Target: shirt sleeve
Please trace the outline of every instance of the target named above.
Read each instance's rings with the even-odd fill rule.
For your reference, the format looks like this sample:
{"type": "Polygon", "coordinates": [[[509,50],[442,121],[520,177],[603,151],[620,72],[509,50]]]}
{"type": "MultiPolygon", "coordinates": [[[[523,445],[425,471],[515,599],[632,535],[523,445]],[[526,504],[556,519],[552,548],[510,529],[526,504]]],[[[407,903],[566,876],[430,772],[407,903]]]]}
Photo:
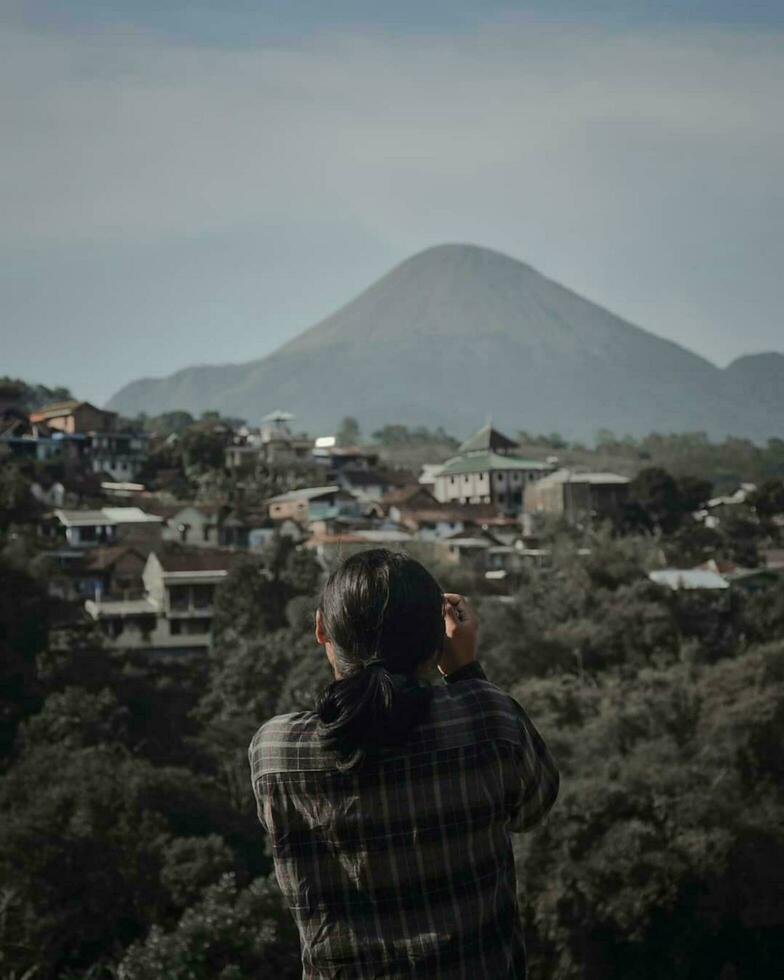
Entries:
{"type": "Polygon", "coordinates": [[[543,739],[524,709],[515,700],[515,704],[522,723],[521,738],[522,750],[518,763],[519,793],[512,807],[510,829],[514,832],[524,832],[532,829],[542,821],[553,806],[558,796],[560,780],[559,771],[543,739]]]}
{"type": "Polygon", "coordinates": [[[264,811],[263,802],[259,795],[260,785],[260,780],[257,774],[257,766],[258,750],[257,741],[259,737],[259,733],[257,733],[252,740],[248,749],[248,756],[250,772],[250,780],[257,812],[258,819],[265,831],[269,832],[269,828],[264,816],[264,811]]]}

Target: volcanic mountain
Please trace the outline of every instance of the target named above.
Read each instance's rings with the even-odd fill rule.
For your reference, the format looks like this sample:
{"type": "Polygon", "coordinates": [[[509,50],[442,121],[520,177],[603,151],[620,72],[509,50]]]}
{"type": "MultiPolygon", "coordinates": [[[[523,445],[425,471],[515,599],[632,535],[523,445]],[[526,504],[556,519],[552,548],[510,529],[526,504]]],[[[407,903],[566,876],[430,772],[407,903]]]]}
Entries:
{"type": "Polygon", "coordinates": [[[165,378],[133,381],[114,395],[108,406],[127,415],[182,409],[197,413],[210,408],[254,422],[276,407],[295,413],[298,426],[315,433],[333,431],[343,416],[357,416],[366,434],[386,423],[439,426],[463,436],[491,416],[495,425],[509,431],[554,432],[588,441],[600,428],[641,436],[650,432],[704,431],[716,439],[729,434],[763,440],[784,430],[783,356],[770,353],[741,358],[723,370],[697,354],[631,324],[552,281],[524,263],[494,251],[470,245],[440,245],[407,259],[345,306],[266,357],[243,364],[190,367],[165,378]]]}

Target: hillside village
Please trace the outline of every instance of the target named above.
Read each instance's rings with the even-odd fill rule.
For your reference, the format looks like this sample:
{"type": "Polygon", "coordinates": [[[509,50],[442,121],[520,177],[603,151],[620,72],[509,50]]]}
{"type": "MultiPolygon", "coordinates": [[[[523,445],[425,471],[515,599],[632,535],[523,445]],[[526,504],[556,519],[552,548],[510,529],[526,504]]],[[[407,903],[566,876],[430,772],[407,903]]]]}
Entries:
{"type": "Polygon", "coordinates": [[[481,661],[490,679],[531,708],[564,773],[561,801],[540,836],[524,834],[516,846],[528,869],[524,915],[530,925],[532,970],[588,979],[673,976],[698,945],[710,977],[751,947],[755,976],[777,976],[782,915],[781,775],[784,645],[784,441],[712,443],[700,432],[632,440],[598,432],[593,449],[559,436],[507,431],[487,420],[461,442],[443,431],[391,422],[364,438],[358,420],[346,417],[334,432],[302,433],[291,413],[275,409],[251,424],[210,411],[197,418],[180,411],[127,419],[56,390],[0,382],[0,612],[0,870],[10,882],[0,923],[0,966],[9,976],[167,978],[268,975],[271,962],[281,980],[301,977],[298,942],[263,848],[248,782],[247,743],[259,724],[273,715],[310,709],[333,676],[313,636],[313,613],[325,574],[342,555],[377,545],[406,550],[425,561],[444,589],[469,595],[479,612],[481,661]],[[661,942],[660,924],[678,914],[688,917],[682,940],[661,942]],[[725,932],[702,920],[695,889],[714,906],[725,932]],[[594,964],[583,970],[588,932],[594,964]],[[613,894],[613,906],[593,899],[613,894]]]}
{"type": "MultiPolygon", "coordinates": [[[[215,592],[242,554],[263,557],[281,537],[313,557],[324,572],[351,551],[376,546],[405,549],[433,568],[468,576],[475,589],[502,597],[516,586],[526,567],[546,565],[550,559],[553,528],[592,528],[604,522],[621,534],[639,509],[640,486],[629,475],[564,465],[557,452],[525,456],[518,442],[487,423],[442,458],[413,469],[387,463],[379,446],[358,444],[356,430],[312,437],[296,431],[294,415],[278,409],[253,426],[208,416],[181,431],[160,435],[121,422],[117,414],[73,398],[23,411],[10,397],[0,408],[0,453],[10,481],[12,537],[34,554],[51,596],[61,601],[65,624],[80,620],[95,622],[109,647],[160,653],[202,652],[210,646],[215,592]],[[191,463],[188,480],[172,464],[179,458],[191,463]]],[[[709,537],[695,561],[670,563],[664,547],[649,577],[664,588],[711,590],[753,586],[784,570],[784,553],[769,532],[761,550],[729,560],[709,544],[728,515],[747,509],[757,487],[744,482],[731,494],[710,497],[706,481],[692,489],[688,522],[709,537]]]]}

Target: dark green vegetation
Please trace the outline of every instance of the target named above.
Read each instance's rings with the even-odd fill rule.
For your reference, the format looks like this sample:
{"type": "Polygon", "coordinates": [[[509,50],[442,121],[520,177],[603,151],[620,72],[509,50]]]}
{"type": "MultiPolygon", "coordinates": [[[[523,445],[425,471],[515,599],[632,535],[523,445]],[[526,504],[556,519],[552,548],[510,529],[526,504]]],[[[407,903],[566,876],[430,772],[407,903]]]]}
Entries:
{"type": "Polygon", "coordinates": [[[62,386],[50,387],[40,384],[31,384],[20,379],[2,375],[0,379],[0,403],[5,402],[12,404],[21,411],[26,412],[32,411],[47,403],[71,400],[73,396],[68,388],[62,386]]]}
{"type": "Polygon", "coordinates": [[[590,439],[598,426],[642,436],[649,431],[703,430],[719,440],[730,434],[763,441],[781,430],[784,420],[780,393],[784,385],[784,355],[771,352],[739,358],[724,370],[697,354],[634,325],[543,276],[528,265],[492,250],[452,243],[431,248],[407,259],[340,309],[267,356],[247,363],[186,368],[168,377],[134,380],[114,395],[108,406],[127,414],[185,409],[196,415],[207,408],[256,421],[277,406],[295,414],[300,426],[318,434],[335,431],[343,415],[364,413],[361,423],[369,433],[392,420],[412,427],[423,421],[465,438],[489,411],[499,429],[511,431],[521,425],[536,431],[558,430],[569,438],[590,439]]]}
{"type": "MultiPolygon", "coordinates": [[[[490,677],[524,703],[552,746],[563,772],[562,795],[546,827],[519,841],[520,883],[534,976],[538,980],[754,980],[779,976],[784,938],[784,579],[771,575],[754,590],[737,586],[719,593],[674,593],[651,584],[646,571],[663,563],[690,564],[711,556],[756,564],[764,547],[781,546],[784,482],[769,478],[742,506],[734,505],[715,529],[705,529],[689,516],[713,492],[710,482],[654,464],[653,458],[632,481],[630,501],[614,527],[569,527],[555,522],[543,531],[553,564],[521,573],[504,596],[467,570],[434,569],[444,587],[476,597],[482,623],[480,651],[490,677]]],[[[25,468],[4,463],[0,507],[0,979],[5,980],[237,980],[259,976],[300,978],[298,944],[288,912],[283,909],[249,787],[246,747],[255,728],[274,713],[309,707],[330,674],[312,636],[312,616],[322,574],[308,554],[281,538],[261,558],[249,555],[235,567],[218,594],[212,655],[204,659],[111,654],[83,625],[62,630],[61,610],[48,595],[34,545],[25,468]]],[[[167,452],[187,480],[216,479],[212,463],[227,434],[218,419],[191,424],[167,452]]],[[[782,461],[774,445],[764,459],[768,474],[782,461]]]]}

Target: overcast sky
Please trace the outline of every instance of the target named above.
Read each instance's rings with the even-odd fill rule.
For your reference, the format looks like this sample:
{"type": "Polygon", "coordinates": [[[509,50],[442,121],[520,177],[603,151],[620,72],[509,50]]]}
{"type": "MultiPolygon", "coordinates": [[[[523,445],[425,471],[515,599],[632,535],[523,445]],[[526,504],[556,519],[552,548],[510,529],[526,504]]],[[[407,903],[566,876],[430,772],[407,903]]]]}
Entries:
{"type": "Polygon", "coordinates": [[[723,365],[740,353],[783,349],[784,4],[716,1],[670,3],[558,0],[530,4],[483,0],[211,0],[48,0],[6,1],[0,56],[0,373],[70,388],[100,403],[129,380],[195,364],[246,360],[263,355],[335,309],[412,252],[448,240],[498,248],[658,335],[673,339],[723,365]]]}

